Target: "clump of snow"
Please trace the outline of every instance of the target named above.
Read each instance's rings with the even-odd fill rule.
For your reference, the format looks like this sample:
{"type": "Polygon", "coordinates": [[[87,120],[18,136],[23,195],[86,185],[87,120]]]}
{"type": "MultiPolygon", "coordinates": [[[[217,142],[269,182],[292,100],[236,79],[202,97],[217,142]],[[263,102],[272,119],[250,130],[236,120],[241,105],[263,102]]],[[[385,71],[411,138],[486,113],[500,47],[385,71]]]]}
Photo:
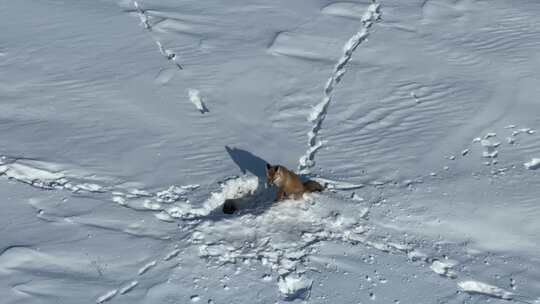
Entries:
{"type": "Polygon", "coordinates": [[[230,179],[221,184],[221,189],[211,193],[209,198],[200,206],[194,206],[187,202],[181,202],[165,210],[172,218],[191,218],[199,216],[205,216],[222,205],[228,199],[236,199],[252,195],[256,192],[259,186],[259,181],[257,177],[244,176],[234,179],[230,179]]]}
{"type": "Polygon", "coordinates": [[[436,273],[442,276],[451,277],[449,278],[454,278],[457,276],[455,272],[451,269],[456,265],[456,262],[447,260],[446,261],[434,260],[431,265],[430,268],[436,273]]]}
{"type": "Polygon", "coordinates": [[[524,163],[525,168],[531,170],[535,170],[540,168],[540,158],[533,158],[531,161],[524,163]]]}
{"type": "Polygon", "coordinates": [[[188,92],[190,101],[195,105],[198,110],[202,113],[208,112],[208,110],[205,104],[200,96],[200,92],[198,90],[194,89],[189,89],[188,92]]]}
{"type": "Polygon", "coordinates": [[[31,185],[39,188],[52,189],[65,183],[64,179],[65,175],[61,172],[55,172],[37,167],[37,166],[28,165],[23,163],[13,162],[0,166],[0,172],[9,178],[17,180],[31,185]]]}
{"type": "Polygon", "coordinates": [[[479,294],[501,299],[510,300],[513,298],[514,294],[510,292],[504,290],[498,287],[481,282],[477,281],[474,281],[466,281],[458,282],[458,286],[464,291],[468,293],[479,294]]]}
{"type": "Polygon", "coordinates": [[[280,291],[285,297],[288,300],[293,300],[298,299],[307,300],[310,296],[312,281],[296,275],[281,277],[278,282],[278,286],[280,291]]]}
{"type": "Polygon", "coordinates": [[[163,203],[173,203],[180,200],[187,200],[186,196],[189,192],[194,190],[198,188],[198,185],[192,185],[179,187],[173,185],[167,189],[156,193],[156,201],[163,203]]]}
{"type": "MultiPolygon", "coordinates": [[[[498,154],[498,151],[495,149],[501,144],[497,142],[493,142],[487,139],[483,139],[482,141],[481,139],[481,144],[484,148],[485,150],[483,153],[483,157],[488,158],[496,158],[498,154]]],[[[490,137],[485,137],[488,138],[490,137]]]]}

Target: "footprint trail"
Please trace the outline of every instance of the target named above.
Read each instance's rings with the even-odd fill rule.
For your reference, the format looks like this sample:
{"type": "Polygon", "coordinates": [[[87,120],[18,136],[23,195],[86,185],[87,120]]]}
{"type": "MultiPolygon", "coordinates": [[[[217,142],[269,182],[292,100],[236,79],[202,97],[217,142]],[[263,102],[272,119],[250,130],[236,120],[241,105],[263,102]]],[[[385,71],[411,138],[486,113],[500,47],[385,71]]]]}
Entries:
{"type": "Polygon", "coordinates": [[[176,53],[172,50],[168,49],[157,39],[153,33],[153,29],[150,23],[150,18],[146,11],[143,9],[137,1],[133,0],[132,2],[134,6],[141,23],[148,32],[150,32],[152,38],[156,44],[161,55],[165,57],[168,61],[175,65],[178,69],[182,70],[183,66],[177,61],[178,57],[176,53]]]}
{"type": "Polygon", "coordinates": [[[351,59],[354,52],[358,47],[362,43],[368,38],[372,25],[376,22],[380,20],[381,16],[380,4],[374,1],[367,9],[362,17],[360,30],[351,37],[345,45],[343,49],[343,53],[340,59],[334,68],[331,76],[328,80],[325,86],[323,100],[313,107],[308,119],[312,124],[311,130],[308,133],[308,148],[304,155],[299,160],[299,164],[298,171],[302,174],[309,174],[311,168],[315,166],[315,153],[326,143],[318,139],[319,132],[325,119],[328,107],[332,100],[335,86],[340,82],[346,71],[346,67],[351,59]]]}

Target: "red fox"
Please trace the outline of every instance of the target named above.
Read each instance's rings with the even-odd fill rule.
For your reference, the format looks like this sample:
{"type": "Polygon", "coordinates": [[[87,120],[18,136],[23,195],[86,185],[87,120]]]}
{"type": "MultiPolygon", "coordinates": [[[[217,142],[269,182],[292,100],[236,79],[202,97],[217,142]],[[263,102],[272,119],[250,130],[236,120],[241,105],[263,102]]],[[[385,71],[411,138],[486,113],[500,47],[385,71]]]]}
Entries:
{"type": "Polygon", "coordinates": [[[267,183],[274,184],[278,189],[277,197],[274,202],[278,202],[286,197],[296,199],[300,199],[305,192],[320,192],[324,189],[322,185],[315,181],[310,180],[303,183],[302,182],[298,175],[290,171],[283,166],[279,165],[273,166],[267,163],[266,168],[267,183]]]}

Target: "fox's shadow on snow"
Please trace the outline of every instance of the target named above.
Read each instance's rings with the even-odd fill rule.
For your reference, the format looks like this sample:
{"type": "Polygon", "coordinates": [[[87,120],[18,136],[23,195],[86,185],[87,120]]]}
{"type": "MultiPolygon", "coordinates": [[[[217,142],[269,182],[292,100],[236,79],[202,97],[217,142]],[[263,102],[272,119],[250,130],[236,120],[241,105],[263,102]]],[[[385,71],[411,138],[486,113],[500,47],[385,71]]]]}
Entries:
{"type": "Polygon", "coordinates": [[[258,185],[257,189],[253,194],[239,198],[226,200],[223,205],[217,208],[211,212],[211,217],[217,220],[221,218],[244,214],[262,214],[271,207],[276,194],[276,190],[266,184],[266,166],[268,162],[248,151],[233,147],[225,146],[226,151],[232,160],[239,168],[243,174],[254,174],[258,179],[258,185]]]}
{"type": "Polygon", "coordinates": [[[243,174],[245,174],[248,172],[258,177],[260,183],[264,183],[266,176],[266,165],[268,162],[261,158],[255,155],[248,151],[236,148],[232,148],[226,145],[225,148],[230,157],[234,162],[240,169],[243,174]]]}

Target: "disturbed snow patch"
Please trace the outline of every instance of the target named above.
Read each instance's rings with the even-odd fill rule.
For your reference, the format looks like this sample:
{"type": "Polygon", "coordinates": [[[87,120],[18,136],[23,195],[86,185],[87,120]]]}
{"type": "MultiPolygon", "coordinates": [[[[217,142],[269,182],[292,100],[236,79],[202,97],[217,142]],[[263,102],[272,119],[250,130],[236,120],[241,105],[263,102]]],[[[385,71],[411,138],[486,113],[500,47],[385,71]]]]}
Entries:
{"type": "Polygon", "coordinates": [[[279,274],[278,287],[286,300],[308,299],[311,288],[311,280],[306,278],[307,266],[307,256],[319,250],[317,244],[323,241],[341,241],[354,244],[361,243],[378,248],[386,246],[370,241],[363,212],[358,212],[358,203],[338,201],[319,195],[306,195],[302,201],[284,201],[270,206],[264,191],[257,191],[258,181],[256,177],[242,177],[237,179],[227,181],[222,187],[221,191],[213,193],[206,202],[204,207],[197,210],[191,210],[185,214],[203,214],[215,209],[231,198],[242,198],[252,203],[236,215],[219,217],[200,222],[194,229],[190,242],[199,248],[199,256],[211,262],[220,264],[233,263],[261,263],[279,274]]]}
{"type": "Polygon", "coordinates": [[[258,189],[259,185],[259,180],[255,177],[252,178],[248,177],[241,177],[236,179],[231,179],[221,184],[221,190],[210,193],[210,196],[200,207],[192,205],[187,201],[169,208],[165,208],[164,211],[172,218],[190,219],[207,216],[213,211],[219,209],[227,199],[236,199],[254,195],[258,189]]]}

